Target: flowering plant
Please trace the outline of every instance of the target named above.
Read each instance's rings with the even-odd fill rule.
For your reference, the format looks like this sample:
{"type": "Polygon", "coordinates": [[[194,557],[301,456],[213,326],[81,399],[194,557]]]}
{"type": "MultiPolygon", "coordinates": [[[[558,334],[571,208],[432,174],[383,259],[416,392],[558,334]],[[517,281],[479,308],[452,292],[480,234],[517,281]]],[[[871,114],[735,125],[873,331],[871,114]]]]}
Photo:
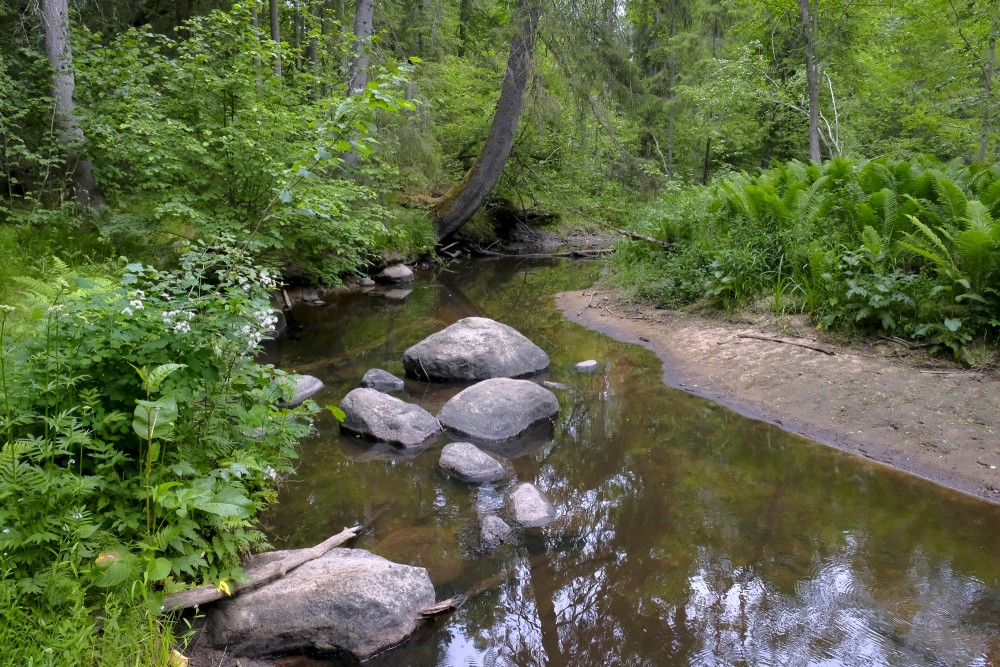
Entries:
{"type": "Polygon", "coordinates": [[[0,367],[0,444],[0,527],[0,546],[7,562],[30,574],[57,553],[73,549],[76,557],[88,560],[111,548],[134,557],[116,559],[97,579],[103,586],[135,578],[136,570],[165,590],[187,581],[219,580],[234,574],[240,552],[263,542],[263,535],[254,528],[253,516],[275,497],[275,478],[290,470],[296,441],[311,430],[312,402],[292,410],[277,407],[293,383],[278,381],[284,373],[253,361],[260,344],[277,322],[268,300],[276,281],[267,269],[253,265],[248,249],[225,242],[193,244],[183,253],[178,271],[164,271],[140,264],[127,264],[117,286],[62,278],[32,313],[42,334],[14,344],[4,336],[0,367]]]}

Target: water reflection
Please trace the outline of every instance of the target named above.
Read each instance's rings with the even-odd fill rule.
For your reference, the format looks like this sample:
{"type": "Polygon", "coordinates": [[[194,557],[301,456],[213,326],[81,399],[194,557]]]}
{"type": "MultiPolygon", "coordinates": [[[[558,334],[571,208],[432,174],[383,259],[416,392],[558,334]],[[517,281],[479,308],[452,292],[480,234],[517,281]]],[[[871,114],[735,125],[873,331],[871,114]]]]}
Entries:
{"type": "MultiPolygon", "coordinates": [[[[295,316],[306,328],[281,350],[283,367],[311,372],[329,383],[322,398],[335,403],[373,366],[400,373],[403,349],[465,315],[488,315],[516,327],[549,352],[553,365],[546,378],[567,386],[557,392],[562,408],[556,431],[508,455],[514,475],[498,488],[466,486],[436,471],[437,452],[448,436],[414,457],[341,437],[331,419],[304,448],[298,477],[291,480],[270,520],[277,546],[307,546],[388,506],[357,546],[428,568],[441,598],[481,585],[487,590],[418,639],[372,661],[380,665],[1000,665],[1000,554],[995,546],[1000,510],[819,446],[662,385],[657,359],[641,348],[617,343],[564,321],[550,304],[552,292],[589,285],[594,271],[578,264],[485,262],[434,281],[422,275],[403,303],[351,295],[325,309],[304,309],[295,316]],[[522,534],[490,555],[478,551],[476,527],[482,515],[503,512],[504,492],[517,481],[534,481],[555,502],[561,519],[545,529],[522,534]],[[573,364],[592,357],[603,364],[600,373],[577,374],[573,364]]],[[[401,397],[435,411],[459,389],[409,382],[401,397]]]]}

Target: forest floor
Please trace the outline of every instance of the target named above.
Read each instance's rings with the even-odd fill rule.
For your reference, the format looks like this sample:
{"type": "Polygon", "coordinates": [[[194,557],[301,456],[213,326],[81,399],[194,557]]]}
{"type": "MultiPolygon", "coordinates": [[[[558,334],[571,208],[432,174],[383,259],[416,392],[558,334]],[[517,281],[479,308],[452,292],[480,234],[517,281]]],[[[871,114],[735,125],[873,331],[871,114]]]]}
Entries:
{"type": "Polygon", "coordinates": [[[569,319],[619,340],[641,344],[656,353],[663,362],[665,384],[708,398],[748,416],[776,424],[784,429],[995,503],[1000,503],[1000,375],[996,370],[966,371],[904,343],[879,338],[853,347],[816,330],[805,316],[781,317],[748,314],[712,316],[658,309],[653,306],[624,301],[615,290],[599,288],[557,294],[556,302],[569,319]]]}

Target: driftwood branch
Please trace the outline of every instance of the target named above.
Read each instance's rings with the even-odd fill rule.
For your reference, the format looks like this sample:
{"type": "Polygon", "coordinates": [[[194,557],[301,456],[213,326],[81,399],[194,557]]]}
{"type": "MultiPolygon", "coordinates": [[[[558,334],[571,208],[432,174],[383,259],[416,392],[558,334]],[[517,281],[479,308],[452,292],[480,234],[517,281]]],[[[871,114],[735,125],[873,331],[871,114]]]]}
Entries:
{"type": "Polygon", "coordinates": [[[618,229],[618,233],[629,238],[645,242],[659,247],[668,250],[672,248],[672,244],[656,239],[652,237],[628,230],[618,229]]]}
{"type": "Polygon", "coordinates": [[[249,573],[250,579],[245,582],[231,585],[229,595],[211,584],[169,595],[164,598],[161,610],[167,612],[188,608],[216,601],[246,590],[258,587],[283,576],[290,571],[310,561],[322,556],[331,550],[355,537],[363,530],[363,526],[359,525],[344,530],[311,548],[298,551],[284,558],[277,560],[255,569],[249,573]]]}
{"type": "Polygon", "coordinates": [[[832,356],[836,355],[836,352],[816,345],[783,339],[749,334],[737,334],[738,338],[754,339],[791,345],[802,347],[826,354],[832,356]]]}
{"type": "Polygon", "coordinates": [[[473,247],[472,250],[475,254],[487,257],[528,259],[537,258],[588,258],[613,252],[612,248],[602,248],[586,250],[578,250],[547,253],[522,253],[508,254],[492,251],[479,247],[473,247]]]}

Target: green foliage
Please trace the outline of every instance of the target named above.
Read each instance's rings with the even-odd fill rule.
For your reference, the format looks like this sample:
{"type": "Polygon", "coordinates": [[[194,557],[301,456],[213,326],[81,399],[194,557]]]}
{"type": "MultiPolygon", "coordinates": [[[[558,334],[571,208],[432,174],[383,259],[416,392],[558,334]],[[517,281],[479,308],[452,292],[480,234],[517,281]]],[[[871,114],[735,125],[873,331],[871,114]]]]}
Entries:
{"type": "Polygon", "coordinates": [[[722,307],[742,306],[763,295],[773,295],[778,311],[786,296],[801,299],[802,308],[828,327],[854,327],[926,339],[967,363],[973,363],[965,347],[976,336],[995,336],[1000,305],[1000,226],[996,221],[998,169],[952,163],[940,164],[930,159],[908,162],[883,159],[861,163],[839,158],[821,166],[788,163],[754,175],[741,172],[707,187],[677,191],[642,212],[633,227],[678,245],[667,254],[632,242],[620,248],[615,263],[621,283],[634,286],[638,294],[672,306],[705,298],[722,307]]]}
{"type": "Polygon", "coordinates": [[[249,263],[247,250],[224,243],[194,245],[182,254],[179,270],[163,271],[137,263],[127,264],[119,284],[62,276],[50,282],[27,281],[34,300],[28,316],[33,332],[11,332],[6,320],[12,309],[4,305],[0,327],[4,353],[0,357],[0,545],[8,571],[4,583],[26,594],[41,595],[49,584],[51,562],[64,563],[76,573],[92,573],[91,585],[115,591],[138,579],[153,605],[158,591],[236,576],[239,554],[264,542],[252,517],[275,498],[274,479],[291,469],[295,442],[309,431],[313,404],[290,410],[277,406],[293,389],[280,371],[254,363],[253,356],[274,322],[267,294],[276,285],[271,272],[249,263]]]}

